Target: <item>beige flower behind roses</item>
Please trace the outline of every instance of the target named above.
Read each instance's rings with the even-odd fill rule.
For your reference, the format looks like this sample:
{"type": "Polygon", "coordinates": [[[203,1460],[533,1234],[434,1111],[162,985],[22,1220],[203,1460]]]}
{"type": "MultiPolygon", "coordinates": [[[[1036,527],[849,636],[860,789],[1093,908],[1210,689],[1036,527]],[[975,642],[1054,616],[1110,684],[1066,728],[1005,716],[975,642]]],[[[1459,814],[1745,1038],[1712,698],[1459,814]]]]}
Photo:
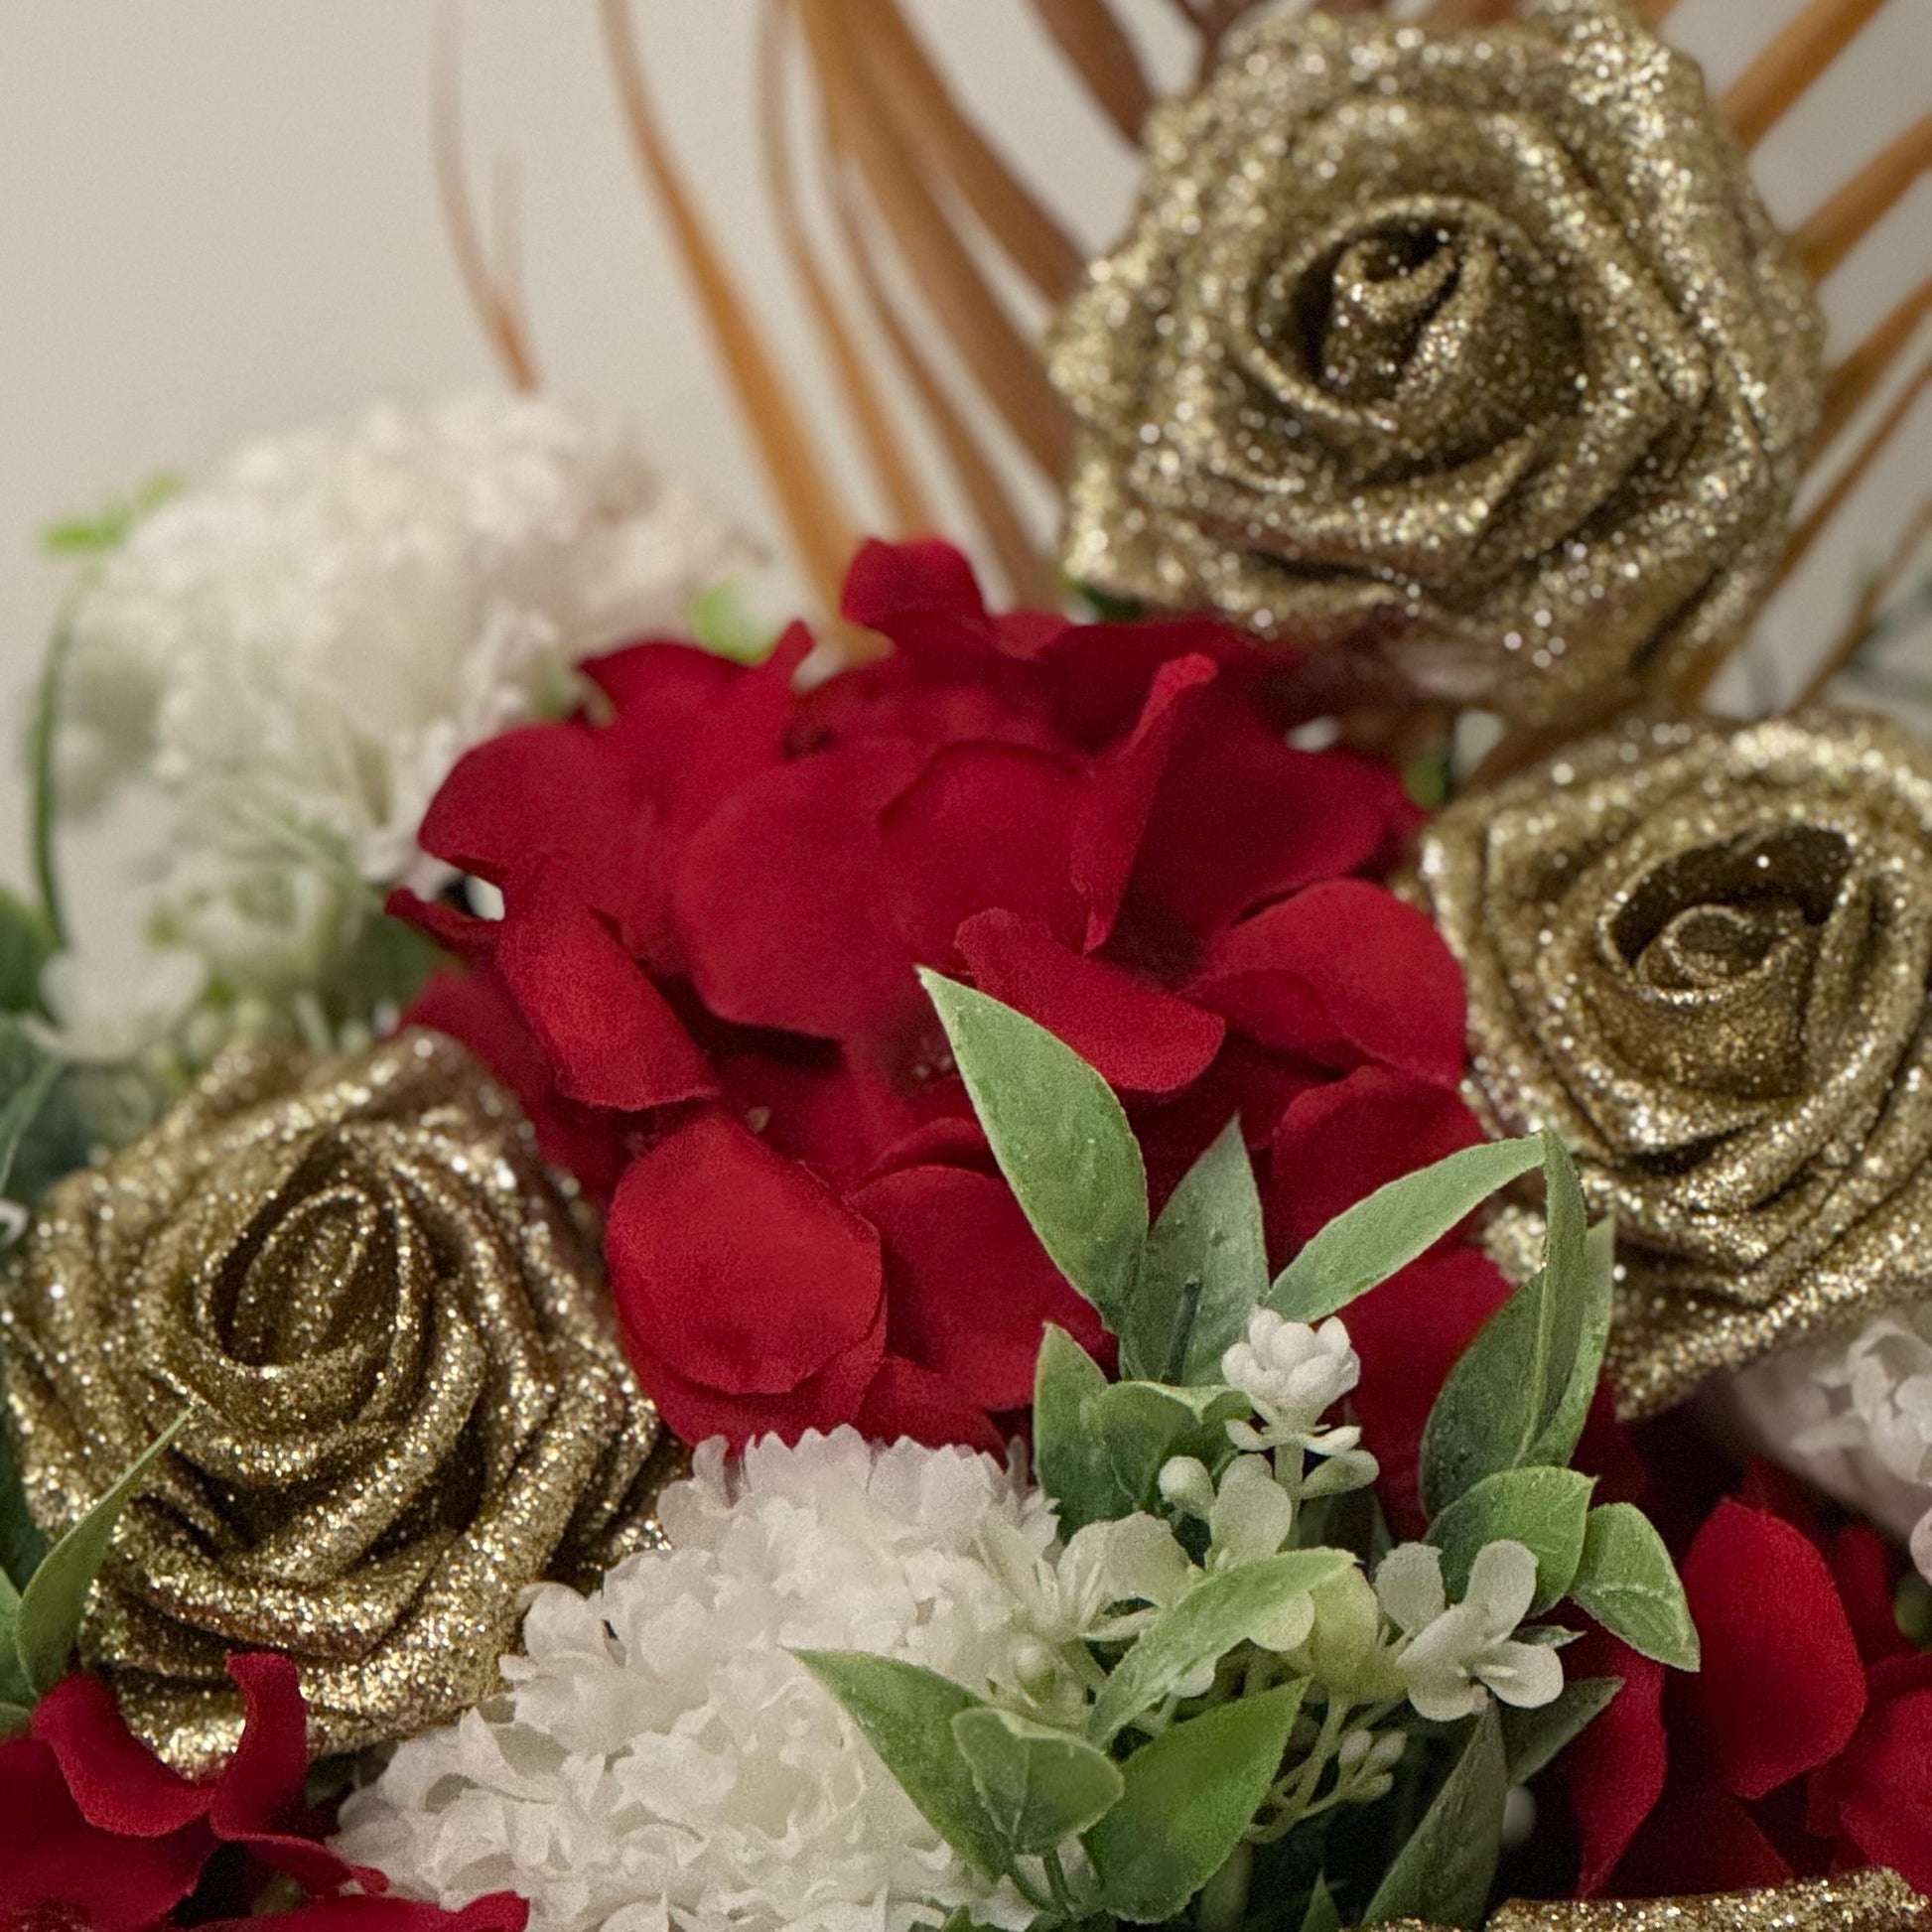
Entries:
{"type": "Polygon", "coordinates": [[[204,1770],[233,1748],[242,1713],[222,1663],[229,1649],[281,1650],[300,1665],[315,1754],[390,1740],[448,1719],[499,1687],[498,1658],[515,1640],[524,1587],[546,1577],[589,1582],[619,1556],[655,1539],[658,1421],[623,1360],[598,1265],[544,1172],[514,1101],[454,1041],[414,1031],[359,1056],[320,1059],[269,1049],[229,1056],[148,1136],[49,1192],[2,1298],[10,1418],[31,1510],[50,1535],[67,1528],[184,1407],[190,1419],[123,1522],[81,1634],[82,1654],[106,1672],[133,1727],[179,1768],[204,1770]]]}
{"type": "Polygon", "coordinates": [[[1370,17],[1271,19],[1243,38],[1202,91],[1150,117],[1148,177],[1133,228],[1067,308],[1051,345],[1051,374],[1082,425],[1062,556],[1072,577],[1100,591],[1165,607],[1212,606],[1264,634],[1376,648],[1419,690],[1539,722],[1605,703],[1741,627],[1767,590],[1818,412],[1822,323],[1695,68],[1609,0],[1548,0],[1523,21],[1446,37],[1370,17]]]}
{"type": "Polygon", "coordinates": [[[1932,753],[1882,719],[1823,711],[1750,725],[1635,723],[1571,747],[1539,767],[1454,803],[1426,829],[1418,887],[1468,980],[1472,1099],[1498,1131],[1553,1127],[1573,1148],[1593,1205],[1615,1215],[1625,1265],[1609,1354],[1625,1412],[1652,1411],[1683,1394],[1707,1372],[1932,1291],[1932,753]]]}

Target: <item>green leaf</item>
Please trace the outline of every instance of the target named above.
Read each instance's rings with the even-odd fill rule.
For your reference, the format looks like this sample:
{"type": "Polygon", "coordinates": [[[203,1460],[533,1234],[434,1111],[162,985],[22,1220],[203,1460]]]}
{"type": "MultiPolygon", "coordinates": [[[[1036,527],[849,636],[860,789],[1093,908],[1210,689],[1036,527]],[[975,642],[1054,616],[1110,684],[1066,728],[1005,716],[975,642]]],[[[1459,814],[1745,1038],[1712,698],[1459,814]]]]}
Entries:
{"type": "Polygon", "coordinates": [[[1265,1304],[1292,1320],[1314,1321],[1334,1313],[1429,1250],[1495,1191],[1534,1168],[1543,1158],[1543,1142],[1532,1137],[1463,1149],[1431,1167],[1388,1183],[1328,1223],[1276,1279],[1265,1304]]]}
{"type": "Polygon", "coordinates": [[[36,1699],[20,1659],[17,1643],[18,1597],[12,1594],[9,1584],[7,1600],[0,1608],[0,1702],[31,1707],[36,1699]]]}
{"type": "Polygon", "coordinates": [[[1161,1734],[1126,1761],[1122,1799],[1083,1839],[1099,1882],[1102,1908],[1131,1923],[1156,1923],[1174,1917],[1223,1865],[1253,1820],[1278,1771],[1306,1687],[1300,1682],[1217,1707],[1161,1734]]]}
{"type": "Polygon", "coordinates": [[[8,1431],[0,1425],[0,1566],[11,1588],[23,1587],[47,1552],[47,1541],[31,1517],[8,1431]]]}
{"type": "Polygon", "coordinates": [[[1582,1558],[1593,1479],[1565,1468],[1541,1466],[1502,1471],[1471,1486],[1430,1524],[1428,1540],[1444,1553],[1444,1578],[1450,1596],[1459,1599],[1466,1587],[1470,1568],[1484,1544],[1507,1539],[1525,1545],[1536,1558],[1538,1586],[1532,1615],[1553,1606],[1569,1589],[1582,1558]]]}
{"type": "Polygon", "coordinates": [[[63,1069],[61,1062],[44,1057],[8,1096],[0,1108],[0,1195],[5,1193],[21,1145],[53,1091],[63,1069]]]}
{"type": "Polygon", "coordinates": [[[1440,1925],[1473,1928],[1480,1924],[1497,1865],[1509,1776],[1499,1721],[1493,1703],[1481,1713],[1454,1767],[1376,1890],[1362,1922],[1368,1926],[1411,1917],[1440,1925]]]}
{"type": "Polygon", "coordinates": [[[154,1441],[74,1526],[52,1547],[22,1590],[15,1633],[16,1651],[29,1688],[39,1697],[65,1676],[91,1587],[107,1553],[122,1509],[141,1490],[154,1463],[166,1450],[189,1419],[186,1410],[154,1441]]]}
{"type": "Polygon", "coordinates": [[[10,890],[0,886],[0,1012],[17,1015],[41,1010],[40,982],[42,969],[54,949],[53,934],[43,913],[10,890]]]}
{"type": "Polygon", "coordinates": [[[1583,1273],[1575,1293],[1580,1314],[1573,1341],[1559,1343],[1573,1348],[1569,1378],[1554,1409],[1528,1452],[1527,1462],[1567,1467],[1582,1437],[1600,1376],[1610,1328],[1613,1302],[1615,1223],[1606,1218],[1587,1230],[1583,1246],[1583,1273]]]}
{"type": "Polygon", "coordinates": [[[1432,1517],[1482,1478],[1503,1470],[1551,1460],[1546,1444],[1567,1461],[1587,1408],[1600,1358],[1599,1321],[1607,1332],[1608,1247],[1600,1239],[1593,1250],[1582,1234],[1583,1201],[1568,1155],[1554,1136],[1542,1136],[1551,1204],[1550,1262],[1526,1281],[1482,1328],[1448,1375],[1423,1433],[1421,1480],[1423,1500],[1432,1517]]]}
{"type": "Polygon", "coordinates": [[[996,1159],[1035,1231],[1056,1266],[1118,1334],[1129,1309],[1148,1231],[1148,1199],[1143,1158],[1124,1110],[1099,1073],[1050,1033],[998,1001],[922,968],[920,976],[945,1028],[955,1060],[996,1159]]]}
{"type": "Polygon", "coordinates": [[[1043,1333],[1036,1364],[1034,1409],[1035,1474],[1041,1486],[1058,1505],[1062,1533],[1068,1536],[1087,1524],[1131,1514],[1137,1505],[1122,1492],[1111,1462],[1088,1422],[1089,1404],[1110,1387],[1104,1371],[1069,1334],[1050,1323],[1043,1333]]]}
{"type": "Polygon", "coordinates": [[[1237,1116],[1192,1167],[1172,1195],[1150,1234],[1140,1278],[1121,1335],[1122,1374],[1170,1382],[1219,1382],[1221,1354],[1244,1335],[1249,1318],[1269,1285],[1261,1202],[1250,1158],[1237,1116]]]}
{"type": "Polygon", "coordinates": [[[968,1764],[984,1809],[1015,1855],[1041,1855],[1097,1824],[1121,1797],[1125,1785],[1120,1770],[1107,1755],[1079,1738],[992,1707],[962,1710],[951,1722],[954,1738],[968,1764]]]}
{"type": "Polygon", "coordinates": [[[1353,1557],[1340,1550],[1289,1551],[1239,1568],[1210,1574],[1145,1629],[1108,1678],[1089,1717],[1089,1738],[1107,1745],[1135,1719],[1157,1706],[1202,1666],[1212,1663],[1243,1642],[1285,1599],[1308,1592],[1353,1566],[1353,1557]]]}
{"type": "Polygon", "coordinates": [[[1700,1643],[1681,1582],[1660,1536],[1640,1510],[1628,1503],[1612,1503],[1590,1511],[1581,1565],[1568,1594],[1604,1628],[1645,1656],[1678,1670],[1695,1671],[1700,1667],[1700,1643]]]}
{"type": "Polygon", "coordinates": [[[0,1739],[15,1736],[26,1730],[31,1721],[31,1709],[16,1702],[0,1702],[0,1739]]]}
{"type": "Polygon", "coordinates": [[[800,1650],[793,1653],[844,1708],[915,1806],[944,1840],[985,1874],[997,1877],[1009,1868],[1005,1839],[982,1803],[972,1769],[954,1736],[953,1720],[964,1712],[984,1708],[982,1700],[940,1675],[912,1664],[857,1652],[800,1650]]]}
{"type": "Polygon", "coordinates": [[[1523,1784],[1540,1772],[1605,1709],[1622,1685],[1622,1679],[1612,1676],[1571,1680],[1555,1702],[1535,1709],[1505,1708],[1500,1712],[1510,1784],[1523,1784]]]}
{"type": "Polygon", "coordinates": [[[1086,1404],[1086,1422],[1098,1453],[1104,1458],[1124,1507],[1112,1514],[1157,1510],[1159,1470],[1173,1455],[1191,1455],[1213,1468],[1231,1453],[1224,1424],[1252,1414],[1251,1400],[1223,1386],[1179,1390],[1146,1382],[1121,1382],[1099,1391],[1086,1404]]]}
{"type": "Polygon", "coordinates": [[[1302,1921],[1301,1932],[1344,1932],[1341,1915],[1323,1874],[1317,1874],[1302,1921]]]}

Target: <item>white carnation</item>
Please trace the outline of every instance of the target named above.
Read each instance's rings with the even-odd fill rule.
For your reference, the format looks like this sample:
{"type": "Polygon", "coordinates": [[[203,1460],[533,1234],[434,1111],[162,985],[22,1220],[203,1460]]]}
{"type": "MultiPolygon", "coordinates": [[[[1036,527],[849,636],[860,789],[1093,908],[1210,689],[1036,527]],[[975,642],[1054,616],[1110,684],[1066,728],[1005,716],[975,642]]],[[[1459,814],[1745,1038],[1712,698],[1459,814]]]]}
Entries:
{"type": "Polygon", "coordinates": [[[77,604],[64,688],[58,792],[65,811],[85,812],[130,778],[158,782],[175,806],[148,905],[151,927],[202,955],[228,986],[276,1000],[329,979],[386,885],[411,868],[421,816],[454,762],[470,746],[564,703],[577,661],[639,632],[686,629],[693,597],[752,560],[748,545],[682,489],[662,482],[619,424],[539,399],[474,394],[418,411],[383,406],[353,424],[246,446],[212,481],[168,499],[138,523],[77,604]]]}
{"type": "Polygon", "coordinates": [[[986,1455],[900,1444],[879,1450],[845,1428],[789,1448],[769,1439],[729,1464],[718,1442],[699,1449],[692,1478],[666,1492],[661,1511],[673,1548],[627,1559],[587,1598],[554,1585],[536,1594],[525,1623],[526,1655],[504,1660],[507,1694],[450,1726],[403,1744],[377,1782],[347,1802],[338,1849],[388,1873],[403,1892],[455,1907],[496,1888],[513,1888],[531,1901],[536,1932],[897,1932],[969,1904],[980,1923],[1019,1927],[1032,1916],[1016,1893],[991,1890],[932,1831],[833,1700],[789,1654],[796,1648],[854,1648],[917,1663],[972,1688],[1015,1677],[1015,1655],[1031,1640],[1020,1603],[977,1552],[990,1528],[1044,1553],[1054,1537],[1050,1509],[986,1455]]]}

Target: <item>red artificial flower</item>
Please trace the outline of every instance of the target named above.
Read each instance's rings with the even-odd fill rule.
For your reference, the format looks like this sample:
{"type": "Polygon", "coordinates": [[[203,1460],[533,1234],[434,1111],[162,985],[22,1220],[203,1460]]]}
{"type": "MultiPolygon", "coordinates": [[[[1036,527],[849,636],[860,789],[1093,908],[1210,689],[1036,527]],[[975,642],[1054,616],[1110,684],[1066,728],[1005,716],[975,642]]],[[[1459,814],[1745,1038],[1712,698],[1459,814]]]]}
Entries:
{"type": "Polygon", "coordinates": [[[394,907],[467,958],[472,976],[438,982],[411,1016],[463,1037],[518,1090],[549,1153],[609,1204],[609,1261],[633,1359],[672,1427],[688,1439],[858,1424],[874,1434],[997,1444],[995,1418],[1027,1405],[1041,1324],[1056,1321],[1098,1349],[1098,1322],[1050,1266],[993,1169],[915,967],[941,969],[1031,1014],[1099,1067],[1130,1107],[1159,1200],[1234,1114],[1271,1179],[1271,1223],[1291,1247],[1342,1182],[1303,1172],[1310,1140],[1343,1125],[1364,1169],[1415,1146],[1446,1151],[1480,1137],[1458,1098],[1465,1013],[1458,969],[1427,918],[1372,881],[1392,864],[1416,818],[1391,771],[1350,754],[1292,749],[1282,664],[1218,621],[1076,624],[1046,614],[990,615],[963,558],[940,543],[865,548],[845,588],[845,617],[892,639],[892,655],[804,693],[793,682],[811,639],[795,626],[765,665],[745,669],[680,644],[642,643],[588,665],[597,711],[511,734],[472,751],[451,773],[421,828],[426,849],[501,890],[504,916],[490,921],[400,894],[394,907]]]}
{"type": "MultiPolygon", "coordinates": [[[[0,1744],[0,1927],[86,1927],[92,1932],[140,1932],[158,1925],[195,1890],[211,1857],[225,1845],[243,1849],[258,1879],[282,1872],[316,1895],[287,1921],[332,1932],[522,1932],[529,1908],[507,1892],[478,1901],[461,1914],[386,1896],[381,1873],[345,1863],[312,1834],[302,1799],[307,1771],[306,1711],[295,1664],[278,1654],[230,1657],[228,1668],[247,1704],[240,1746],[215,1780],[196,1784],[165,1766],[129,1731],[104,1682],[78,1673],[58,1684],[35,1707],[28,1732],[0,1744]]],[[[282,1921],[249,1918],[251,1928],[282,1921]]]]}
{"type": "Polygon", "coordinates": [[[1650,1896],[1748,1888],[1869,1863],[1888,1864],[1922,1889],[1932,1881],[1932,1658],[1912,1652],[1891,1611],[1901,1561],[1872,1529],[1857,1523],[1828,1536],[1812,1517],[1810,1499],[1776,1472],[1758,1467],[1747,1478],[1741,1497],[1722,1500],[1697,1531],[1680,1567],[1704,1653],[1696,1676],[1670,1674],[1597,1631],[1570,1651],[1573,1675],[1618,1675],[1624,1688],[1588,1732],[1588,1743],[1562,1761],[1582,1840],[1582,1895],[1650,1896]]]}

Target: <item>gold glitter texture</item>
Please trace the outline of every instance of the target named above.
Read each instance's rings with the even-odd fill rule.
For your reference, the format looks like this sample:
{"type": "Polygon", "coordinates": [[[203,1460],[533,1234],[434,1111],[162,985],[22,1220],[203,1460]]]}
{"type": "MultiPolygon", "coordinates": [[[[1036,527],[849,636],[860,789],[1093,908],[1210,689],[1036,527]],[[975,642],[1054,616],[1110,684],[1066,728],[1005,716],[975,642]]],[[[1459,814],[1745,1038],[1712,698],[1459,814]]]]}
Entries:
{"type": "Polygon", "coordinates": [[[1268,20],[1245,36],[1202,91],[1150,117],[1148,177],[1134,227],[1070,303],[1052,338],[1051,374],[1083,426],[1069,493],[1062,563],[1078,582],[1165,608],[1214,607],[1262,634],[1377,652],[1422,692],[1542,723],[1632,696],[1643,680],[1739,631],[1767,590],[1819,407],[1822,323],[1694,66],[1606,0],[1551,0],[1522,21],[1447,36],[1365,15],[1268,20]]]}
{"type": "Polygon", "coordinates": [[[1573,1147],[1593,1205],[1616,1216],[1624,1262],[1609,1359],[1625,1413],[1644,1414],[1680,1398],[1704,1374],[1886,1305],[1923,1297],[1932,1283],[1932,1030],[1926,998],[1932,959],[1932,754],[1883,719],[1821,711],[1744,726],[1632,721],[1443,812],[1424,835],[1418,887],[1468,979],[1472,1097],[1497,1131],[1552,1127],[1573,1147]]]}
{"type": "MultiPolygon", "coordinates": [[[[1502,1907],[1488,1919],[1485,1932],[1932,1932],[1932,1907],[1904,1880],[1888,1870],[1867,1871],[1747,1892],[1634,1901],[1517,1902],[1502,1907]]],[[[1385,1932],[1436,1932],[1417,1921],[1396,1921],[1385,1932]]]]}
{"type": "Polygon", "coordinates": [[[50,1535],[69,1527],[184,1406],[191,1420],[123,1524],[83,1627],[82,1652],[109,1675],[132,1726],[179,1768],[204,1771],[234,1746],[241,1710],[222,1663],[230,1648],[284,1650],[300,1664],[316,1754],[383,1741],[445,1720],[497,1687],[497,1658],[514,1641],[521,1588],[545,1575],[586,1582],[624,1551],[653,1541],[659,1424],[621,1353],[596,1260],[547,1177],[514,1102],[456,1044],[410,1032],[362,1056],[319,1059],[261,1050],[228,1058],[145,1139],[52,1190],[4,1295],[7,1393],[30,1508],[50,1535]]]}

